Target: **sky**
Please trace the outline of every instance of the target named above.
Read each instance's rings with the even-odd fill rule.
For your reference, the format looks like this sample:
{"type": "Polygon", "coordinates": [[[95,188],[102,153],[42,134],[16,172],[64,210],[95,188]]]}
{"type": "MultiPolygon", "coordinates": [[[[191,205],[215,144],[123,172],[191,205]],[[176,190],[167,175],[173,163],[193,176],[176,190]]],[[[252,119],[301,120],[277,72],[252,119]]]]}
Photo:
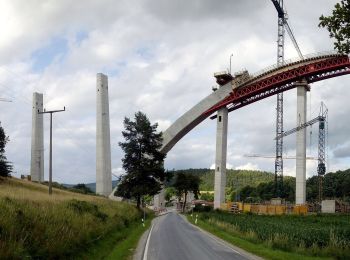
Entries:
{"type": "MultiPolygon", "coordinates": [[[[30,172],[32,93],[37,92],[44,94],[44,107],[48,110],[66,108],[66,112],[54,114],[53,131],[53,180],[64,183],[82,183],[95,182],[96,124],[96,74],[101,72],[109,76],[109,88],[112,164],[113,174],[118,175],[123,173],[121,160],[124,154],[117,143],[123,141],[122,134],[124,117],[133,118],[137,110],[146,113],[152,123],[158,123],[160,131],[164,131],[179,117],[204,98],[210,94],[215,83],[214,72],[228,69],[231,55],[233,72],[245,69],[253,73],[276,63],[277,49],[277,13],[271,1],[267,0],[161,0],[74,0],[0,0],[0,97],[9,99],[13,102],[0,102],[0,121],[10,139],[6,149],[6,155],[13,164],[15,177],[30,172]]],[[[227,168],[274,171],[274,159],[246,158],[246,154],[275,155],[275,143],[276,95],[229,113],[227,168]]],[[[312,84],[308,99],[308,120],[318,115],[321,101],[325,102],[329,110],[328,171],[347,169],[350,164],[350,125],[348,119],[350,105],[346,97],[350,95],[350,75],[312,84]]],[[[337,0],[301,1],[285,0],[289,21],[302,52],[306,54],[333,50],[333,43],[325,29],[317,28],[320,14],[329,15],[337,0]]],[[[167,155],[164,166],[168,169],[207,168],[213,167],[215,157],[216,120],[207,119],[177,143],[167,155]]],[[[296,89],[284,93],[284,130],[296,127],[296,89]]],[[[317,124],[307,130],[307,155],[317,157],[317,124]]],[[[45,178],[48,179],[49,137],[49,116],[44,118],[45,138],[45,178]]],[[[284,155],[295,156],[295,134],[284,138],[284,155]]],[[[290,40],[286,34],[285,59],[294,58],[297,54],[290,40]]],[[[295,176],[295,160],[284,160],[284,174],[295,176]]],[[[315,175],[317,168],[316,161],[307,161],[307,177],[315,175]]]]}

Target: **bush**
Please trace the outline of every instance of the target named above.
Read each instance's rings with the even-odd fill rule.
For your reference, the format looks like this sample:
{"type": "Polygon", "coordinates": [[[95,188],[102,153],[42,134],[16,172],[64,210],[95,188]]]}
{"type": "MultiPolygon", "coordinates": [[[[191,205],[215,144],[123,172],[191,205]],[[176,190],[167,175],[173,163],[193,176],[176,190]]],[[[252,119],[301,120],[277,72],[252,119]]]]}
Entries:
{"type": "Polygon", "coordinates": [[[201,204],[196,204],[193,210],[193,211],[198,212],[209,212],[213,210],[213,206],[209,205],[204,205],[204,206],[201,204]]]}

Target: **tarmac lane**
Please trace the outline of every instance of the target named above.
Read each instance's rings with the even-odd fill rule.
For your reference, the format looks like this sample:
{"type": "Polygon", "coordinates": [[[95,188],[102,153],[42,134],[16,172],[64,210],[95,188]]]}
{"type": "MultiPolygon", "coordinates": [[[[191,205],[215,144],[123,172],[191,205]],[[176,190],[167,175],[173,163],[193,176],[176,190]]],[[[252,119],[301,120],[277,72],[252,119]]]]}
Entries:
{"type": "Polygon", "coordinates": [[[160,217],[154,222],[147,239],[143,260],[217,260],[250,259],[256,259],[255,257],[251,257],[242,253],[227,245],[218,239],[202,231],[195,227],[177,213],[173,212],[160,217]]]}

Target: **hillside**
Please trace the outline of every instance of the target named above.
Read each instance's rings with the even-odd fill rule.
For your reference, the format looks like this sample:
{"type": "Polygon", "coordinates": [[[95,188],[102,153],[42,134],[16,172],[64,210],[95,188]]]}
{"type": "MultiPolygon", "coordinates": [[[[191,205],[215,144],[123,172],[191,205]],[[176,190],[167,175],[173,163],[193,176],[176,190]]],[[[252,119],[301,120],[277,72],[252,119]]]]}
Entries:
{"type": "MultiPolygon", "coordinates": [[[[92,191],[92,192],[96,192],[96,184],[95,182],[93,183],[87,183],[84,185],[92,191]]],[[[117,186],[118,182],[117,180],[113,180],[112,183],[112,189],[113,189],[117,186]]],[[[77,184],[61,184],[64,186],[68,188],[71,188],[77,184]]]]}
{"type": "MultiPolygon", "coordinates": [[[[255,187],[259,184],[265,182],[269,182],[274,180],[274,174],[270,172],[259,171],[247,170],[237,170],[227,169],[227,187],[232,187],[236,190],[240,189],[248,185],[255,187]]],[[[214,170],[204,168],[202,169],[195,169],[177,170],[173,173],[175,174],[180,171],[181,171],[198,175],[201,177],[202,182],[200,186],[200,190],[209,191],[214,189],[214,170]]]]}
{"type": "MultiPolygon", "coordinates": [[[[117,232],[117,236],[110,247],[115,247],[118,242],[124,239],[129,234],[124,230],[140,222],[141,214],[134,206],[125,203],[112,201],[99,196],[91,196],[53,188],[53,195],[49,197],[47,186],[14,178],[0,179],[0,259],[21,259],[25,258],[50,259],[77,258],[83,252],[85,253],[90,250],[97,244],[117,232]]],[[[112,248],[104,248],[103,254],[107,255],[112,248]]]]}

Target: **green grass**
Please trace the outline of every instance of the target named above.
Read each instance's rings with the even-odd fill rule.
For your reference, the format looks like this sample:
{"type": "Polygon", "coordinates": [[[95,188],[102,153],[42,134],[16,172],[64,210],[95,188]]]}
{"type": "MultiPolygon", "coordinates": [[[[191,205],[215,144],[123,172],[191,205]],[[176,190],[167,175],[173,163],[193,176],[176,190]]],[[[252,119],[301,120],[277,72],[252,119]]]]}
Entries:
{"type": "Polygon", "coordinates": [[[114,249],[108,256],[106,259],[114,260],[115,259],[131,259],[131,257],[135,252],[138,242],[143,233],[149,228],[153,218],[148,218],[145,223],[145,227],[139,224],[131,229],[130,233],[126,233],[128,237],[124,240],[117,246],[114,249]]]}
{"type": "Polygon", "coordinates": [[[280,259],[280,256],[273,257],[278,251],[278,254],[287,254],[282,258],[289,259],[295,259],[293,255],[299,259],[301,254],[304,258],[311,257],[335,258],[340,259],[350,258],[350,215],[323,215],[301,216],[261,216],[249,214],[243,214],[235,215],[225,212],[211,212],[209,213],[199,213],[198,224],[205,229],[246,250],[270,259],[280,259]]]}
{"type": "Polygon", "coordinates": [[[12,178],[12,179],[0,179],[0,259],[21,259],[25,258],[46,259],[60,259],[75,258],[83,252],[88,251],[96,245],[106,243],[105,247],[112,251],[115,246],[133,234],[132,230],[140,223],[142,213],[136,209],[134,205],[109,200],[102,197],[85,195],[54,189],[52,197],[47,194],[46,186],[12,178]],[[111,247],[108,247],[108,240],[109,236],[115,236],[111,247]]]}
{"type": "Polygon", "coordinates": [[[131,259],[135,251],[138,242],[143,233],[148,229],[154,216],[153,214],[149,214],[147,217],[144,228],[140,221],[132,224],[128,227],[121,230],[113,231],[104,239],[96,243],[86,252],[82,254],[77,257],[79,259],[118,259],[122,260],[131,259]]]}
{"type": "MultiPolygon", "coordinates": [[[[235,235],[222,229],[207,223],[201,220],[198,220],[197,225],[198,226],[205,230],[226,241],[245,250],[246,251],[266,259],[280,260],[281,259],[291,260],[308,259],[332,259],[330,258],[323,258],[306,256],[291,252],[286,252],[281,250],[273,249],[268,247],[263,244],[254,243],[237,235],[235,235]]],[[[188,217],[189,221],[194,225],[194,219],[188,217]]]]}

